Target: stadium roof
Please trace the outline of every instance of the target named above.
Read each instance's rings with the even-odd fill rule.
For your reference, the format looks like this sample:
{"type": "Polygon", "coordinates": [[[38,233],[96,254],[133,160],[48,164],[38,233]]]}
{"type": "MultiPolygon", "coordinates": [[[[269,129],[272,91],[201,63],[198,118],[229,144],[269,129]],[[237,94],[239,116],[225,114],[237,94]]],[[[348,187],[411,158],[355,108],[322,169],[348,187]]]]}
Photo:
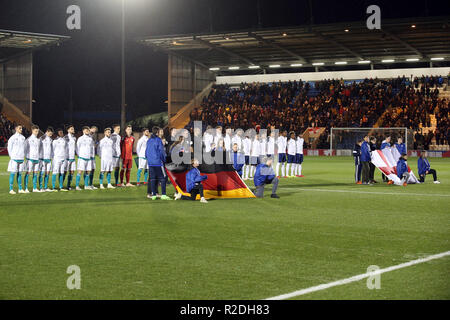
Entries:
{"type": "Polygon", "coordinates": [[[5,30],[0,29],[0,61],[7,59],[12,56],[26,52],[53,45],[57,45],[63,41],[70,39],[70,37],[66,36],[57,35],[49,34],[44,34],[24,32],[17,31],[5,30]]]}
{"type": "Polygon", "coordinates": [[[165,52],[181,56],[200,65],[214,70],[227,71],[257,68],[295,67],[315,66],[316,63],[324,63],[324,66],[339,65],[357,65],[361,63],[372,63],[377,64],[395,62],[408,62],[450,59],[450,16],[443,17],[429,17],[388,20],[381,20],[381,30],[368,30],[365,20],[361,21],[344,23],[312,25],[266,29],[256,29],[214,33],[155,36],[140,38],[139,42],[165,52]]]}

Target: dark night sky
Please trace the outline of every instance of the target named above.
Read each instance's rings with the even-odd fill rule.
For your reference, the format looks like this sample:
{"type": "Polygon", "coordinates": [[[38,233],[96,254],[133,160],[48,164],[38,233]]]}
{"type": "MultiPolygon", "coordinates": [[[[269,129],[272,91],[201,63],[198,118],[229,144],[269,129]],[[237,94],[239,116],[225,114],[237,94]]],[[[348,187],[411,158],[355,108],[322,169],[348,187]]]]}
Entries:
{"type": "MultiPolygon", "coordinates": [[[[76,110],[103,110],[120,111],[120,56],[121,0],[0,0],[0,29],[67,35],[73,38],[61,46],[37,52],[35,58],[33,97],[36,101],[34,111],[36,123],[42,126],[63,122],[63,112],[68,109],[71,85],[73,90],[74,106],[76,110]],[[70,31],[66,27],[66,7],[74,3],[81,7],[82,29],[70,31]]],[[[127,102],[134,116],[164,111],[167,94],[167,56],[135,43],[133,39],[141,36],[204,32],[210,31],[210,9],[212,14],[212,31],[256,28],[258,23],[256,6],[257,0],[126,0],[127,70],[127,102]]],[[[395,18],[449,15],[448,1],[406,1],[402,0],[378,1],[352,0],[334,1],[312,0],[314,23],[328,23],[348,21],[365,20],[367,16],[365,12],[368,5],[377,4],[381,7],[382,18],[395,18]]],[[[309,23],[308,0],[261,0],[262,26],[267,27],[300,25],[309,23]]]]}

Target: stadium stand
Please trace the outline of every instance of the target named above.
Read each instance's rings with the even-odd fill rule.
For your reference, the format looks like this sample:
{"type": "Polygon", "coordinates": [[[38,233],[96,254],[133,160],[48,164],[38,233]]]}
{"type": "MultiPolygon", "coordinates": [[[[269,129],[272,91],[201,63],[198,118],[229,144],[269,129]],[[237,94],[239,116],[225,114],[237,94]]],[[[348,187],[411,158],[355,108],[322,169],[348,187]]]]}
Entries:
{"type": "MultiPolygon", "coordinates": [[[[7,146],[7,142],[9,138],[13,133],[14,135],[14,128],[16,124],[16,123],[10,120],[2,113],[0,113],[0,148],[6,147],[7,146]]],[[[31,134],[30,133],[24,126],[23,130],[23,134],[27,137],[31,134]]]]}
{"type": "Polygon", "coordinates": [[[311,82],[295,81],[271,83],[242,83],[237,88],[226,85],[214,85],[209,95],[203,99],[200,108],[195,108],[190,115],[191,122],[187,125],[188,129],[192,128],[192,121],[201,120],[205,125],[218,125],[246,129],[258,126],[265,128],[272,126],[290,131],[303,132],[309,127],[324,127],[325,129],[319,140],[319,148],[328,146],[327,136],[331,127],[406,127],[415,131],[415,147],[428,149],[430,146],[439,145],[445,150],[449,140],[449,122],[448,117],[450,101],[446,96],[441,98],[439,88],[445,85],[443,77],[425,76],[411,80],[407,77],[387,79],[362,79],[358,81],[328,80],[311,82]]]}

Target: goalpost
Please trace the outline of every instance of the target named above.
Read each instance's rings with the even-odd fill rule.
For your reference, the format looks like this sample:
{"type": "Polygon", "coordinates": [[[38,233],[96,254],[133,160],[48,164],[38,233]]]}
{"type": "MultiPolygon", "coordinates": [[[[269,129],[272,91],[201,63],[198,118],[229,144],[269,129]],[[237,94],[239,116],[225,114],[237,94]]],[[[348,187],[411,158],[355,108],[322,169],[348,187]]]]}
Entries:
{"type": "Polygon", "coordinates": [[[330,137],[330,150],[329,148],[330,155],[333,155],[333,150],[337,156],[348,156],[352,155],[352,151],[356,143],[359,139],[363,139],[365,135],[374,136],[377,140],[377,144],[379,147],[381,143],[387,136],[391,136],[391,144],[397,143],[397,138],[402,138],[407,150],[412,150],[414,142],[413,139],[413,130],[405,127],[392,127],[390,128],[331,128],[330,137]]]}

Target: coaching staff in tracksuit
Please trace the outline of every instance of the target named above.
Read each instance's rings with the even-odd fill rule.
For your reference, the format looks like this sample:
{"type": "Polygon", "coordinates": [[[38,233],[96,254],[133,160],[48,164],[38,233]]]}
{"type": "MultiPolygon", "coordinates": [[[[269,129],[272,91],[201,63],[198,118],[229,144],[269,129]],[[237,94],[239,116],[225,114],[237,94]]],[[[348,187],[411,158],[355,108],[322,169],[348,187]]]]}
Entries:
{"type": "Polygon", "coordinates": [[[369,136],[365,136],[363,142],[361,146],[361,154],[360,158],[362,167],[362,184],[366,185],[371,183],[370,182],[370,164],[371,158],[370,153],[369,136]]]}
{"type": "Polygon", "coordinates": [[[164,146],[162,141],[159,135],[160,127],[153,127],[151,136],[148,140],[145,154],[146,156],[149,168],[149,179],[147,193],[147,197],[153,200],[157,200],[158,181],[161,185],[161,191],[162,193],[161,200],[173,200],[166,195],[166,189],[167,177],[164,166],[166,161],[166,155],[164,146]]]}
{"type": "Polygon", "coordinates": [[[363,140],[358,140],[356,144],[352,153],[355,161],[355,183],[357,184],[361,184],[361,171],[362,167],[361,162],[361,145],[363,140]]]}

